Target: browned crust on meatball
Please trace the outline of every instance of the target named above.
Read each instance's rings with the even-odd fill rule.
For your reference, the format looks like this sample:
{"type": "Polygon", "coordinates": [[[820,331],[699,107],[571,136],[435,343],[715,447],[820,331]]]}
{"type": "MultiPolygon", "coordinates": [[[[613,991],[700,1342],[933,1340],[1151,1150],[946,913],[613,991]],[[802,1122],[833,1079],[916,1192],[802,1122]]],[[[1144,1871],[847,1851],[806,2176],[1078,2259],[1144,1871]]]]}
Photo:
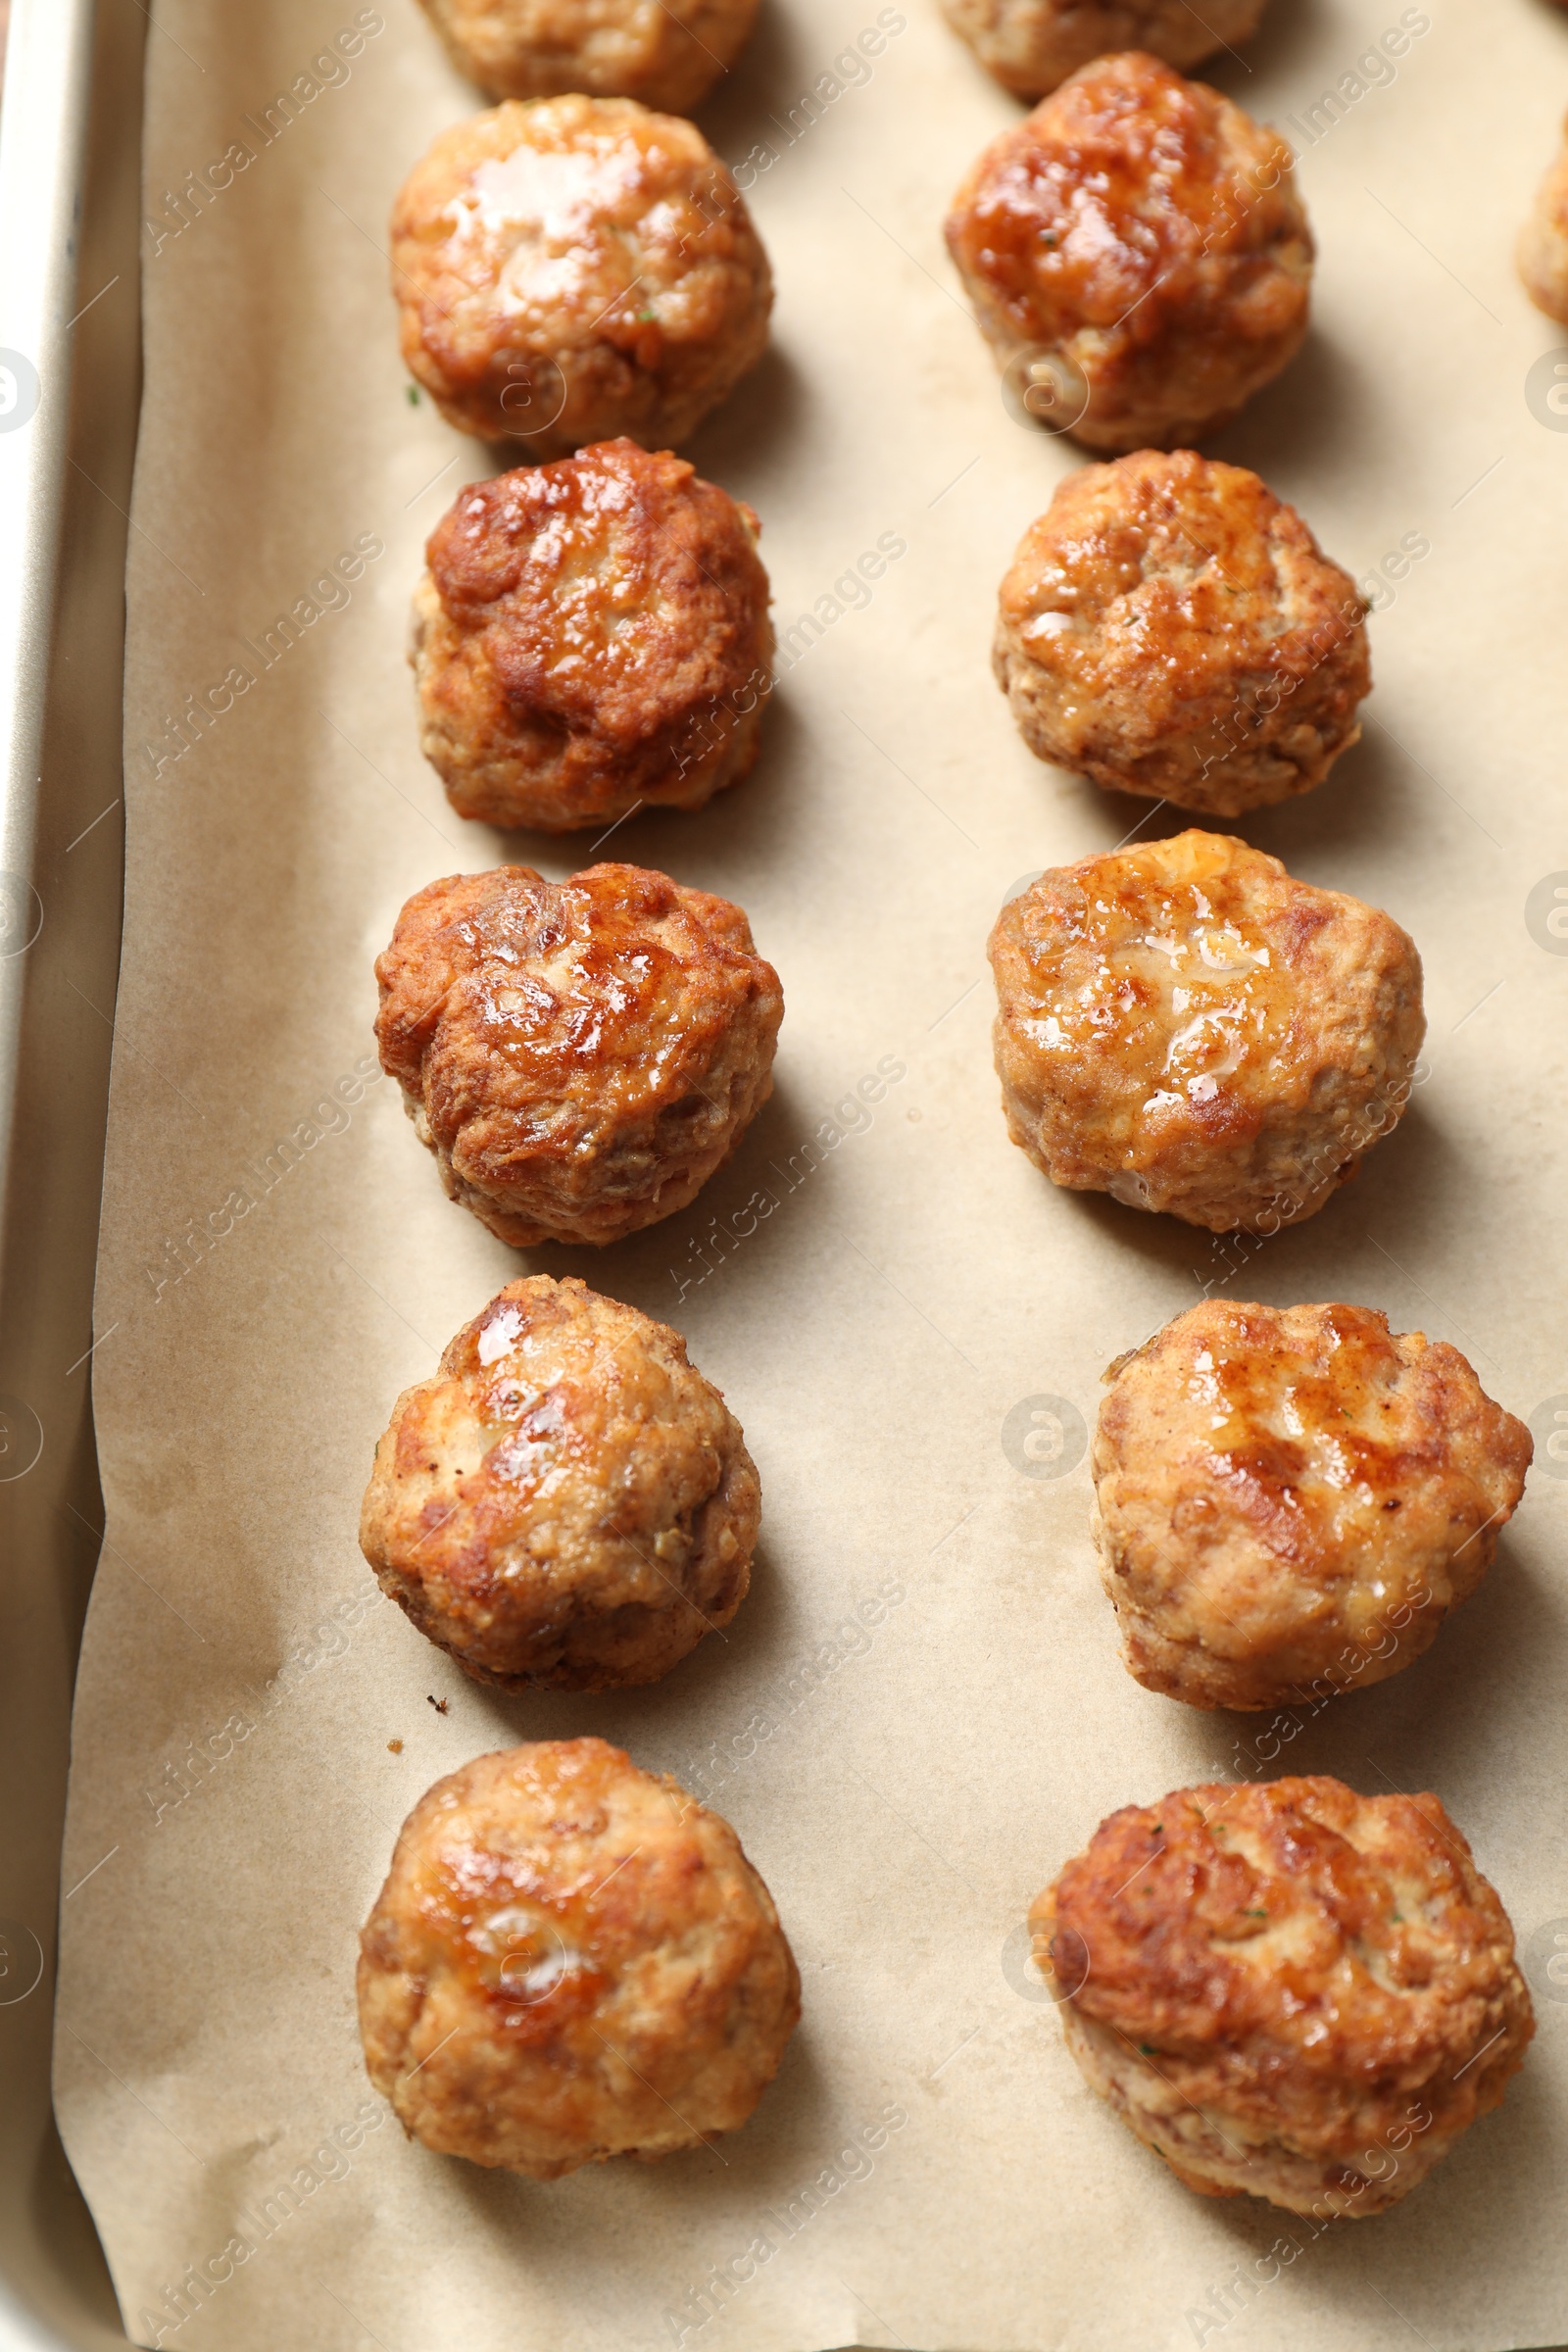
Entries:
{"type": "Polygon", "coordinates": [[[1273,1232],[1315,1213],[1403,1113],[1424,1030],[1420,959],[1409,937],[1386,914],[1349,896],[1296,881],[1277,860],[1231,837],[1193,831],[1049,871],[1002,909],[989,944],[1000,1003],[993,1043],[1010,1139],[1058,1186],[1107,1192],[1127,1205],[1166,1212],[1208,1230],[1273,1232]]]}
{"type": "Polygon", "coordinates": [[[1518,247],[1518,266],[1525,287],[1536,307],[1556,321],[1568,325],[1568,136],[1543,180],[1518,247]]]}
{"type": "Polygon", "coordinates": [[[1088,65],[984,151],[958,191],[947,223],[948,246],[1001,366],[1022,353],[1053,355],[1087,403],[1071,431],[1089,448],[1109,453],[1192,443],[1228,420],[1292,359],[1307,330],[1313,243],[1294,182],[1290,146],[1213,90],[1185,79],[1155,58],[1134,50],[1088,65]]]}
{"type": "Polygon", "coordinates": [[[1276,803],[1321,783],[1338,757],[1360,738],[1357,708],[1372,686],[1363,599],[1349,575],[1323,556],[1308,526],[1250,471],[1193,454],[1146,451],[1066,476],[1046,513],[1025,533],[1001,589],[993,666],[1021,732],[1035,756],[1090,777],[1098,784],[1225,818],[1276,803]]]}
{"type": "Polygon", "coordinates": [[[1298,2214],[1355,2217],[1384,2211],[1413,2188],[1478,2117],[1498,2105],[1535,2028],[1506,1912],[1435,1794],[1362,1796],[1326,1775],[1250,1786],[1204,1785],[1112,1814],[1030,1909],[1034,1949],[1055,1972],[1068,2042],[1091,2083],[1191,2186],[1215,2194],[1251,2193],[1298,2214]]]}
{"type": "Polygon", "coordinates": [[[581,92],[594,96],[623,96],[679,114],[691,112],[737,57],[756,20],[757,0],[421,0],[458,70],[496,99],[527,99],[581,92]]]}
{"type": "Polygon", "coordinates": [[[375,969],[381,997],[375,1031],[383,1069],[398,1080],[419,1138],[435,1154],[447,1192],[510,1245],[612,1242],[685,1207],[731,1152],[768,1094],[783,1002],[776,971],[756,953],[747,917],[734,904],[633,865],[603,863],[555,885],[522,865],[435,881],[408,901],[375,969]]]}
{"type": "Polygon", "coordinates": [[[1428,1647],[1446,1616],[1479,1586],[1521,1496],[1534,1446],[1527,1427],[1488,1397],[1462,1353],[1418,1332],[1393,1335],[1382,1311],[1341,1303],[1283,1308],[1210,1299],[1189,1309],[1109,1369],[1093,1446],[1094,1527],[1103,1586],[1116,1610],[1128,1670],[1147,1688],[1201,1708],[1252,1709],[1322,1700],[1392,1677],[1428,1647]]]}
{"type": "Polygon", "coordinates": [[[1184,0],[942,0],[944,15],[1001,85],[1024,98],[1037,99],[1057,87],[1071,74],[1112,51],[1147,51],[1186,74],[1215,52],[1250,37],[1261,17],[1264,0],[1205,0],[1200,13],[1184,0]]]}
{"type": "Polygon", "coordinates": [[[757,755],[774,657],[767,575],[757,554],[757,514],[668,453],[650,454],[625,437],[541,466],[517,469],[465,488],[431,535],[416,612],[412,657],[416,675],[421,744],[460,815],[554,832],[609,825],[640,806],[695,808],[751,770],[757,755]]]}
{"type": "Polygon", "coordinates": [[[547,2180],[620,2153],[653,2160],[743,2126],[777,2069],[800,2013],[800,1978],[770,1896],[730,1827],[664,1776],[642,1771],[601,1739],[534,1742],[478,1758],[432,1787],[403,1825],[388,1877],[362,1934],[358,1978],[359,2022],[368,2077],[411,2135],[432,2150],[547,2180]]]}
{"type": "Polygon", "coordinates": [[[451,424],[485,439],[514,441],[538,460],[625,434],[654,449],[682,442],[763,353],[773,291],[766,258],[732,177],[693,124],[623,100],[573,95],[502,105],[441,135],[402,186],[391,218],[392,253],[404,361],[451,424]]]}
{"type": "Polygon", "coordinates": [[[760,1486],[739,1426],[716,1389],[690,1364],[679,1333],[570,1279],[538,1276],[508,1285],[446,1348],[437,1376],[403,1393],[379,1445],[362,1510],[360,1544],[385,1593],[474,1680],[508,1690],[594,1690],[655,1682],[733,1617],[747,1592],[760,1510],[760,1486]]]}

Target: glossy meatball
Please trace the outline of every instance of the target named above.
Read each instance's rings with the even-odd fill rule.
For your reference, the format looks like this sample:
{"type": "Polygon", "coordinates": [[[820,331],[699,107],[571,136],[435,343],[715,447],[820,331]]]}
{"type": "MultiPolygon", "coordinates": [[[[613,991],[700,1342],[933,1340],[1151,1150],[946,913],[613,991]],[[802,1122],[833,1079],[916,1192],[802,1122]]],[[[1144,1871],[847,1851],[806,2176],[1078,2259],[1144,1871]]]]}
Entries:
{"type": "Polygon", "coordinates": [[[1205,0],[1200,13],[1183,0],[942,0],[948,23],[970,44],[981,63],[1005,89],[1034,100],[1057,87],[1072,73],[1110,52],[1133,50],[1148,52],[1184,72],[1252,33],[1261,16],[1265,0],[1205,0]]]}
{"type": "Polygon", "coordinates": [[[729,902],[633,865],[598,864],[557,886],[521,865],[435,881],[409,901],[375,968],[381,994],[376,1033],[383,1069],[398,1080],[418,1136],[435,1154],[447,1192],[510,1245],[610,1243],[685,1207],[729,1153],[767,1096],[783,1004],[776,971],[756,953],[746,915],[729,902]]]}
{"type": "Polygon", "coordinates": [[[1531,299],[1541,311],[1558,322],[1568,325],[1568,137],[1542,183],[1529,220],[1519,242],[1518,259],[1520,271],[1531,299]]]}
{"type": "Polygon", "coordinates": [[[1096,1537],[1104,1588],[1116,1610],[1130,1672],[1147,1688],[1203,1708],[1254,1709],[1312,1701],[1388,1679],[1428,1647],[1446,1614],[1474,1591],[1494,1559],[1499,1530],[1518,1506],[1533,1446],[1527,1427],[1487,1397],[1471,1366],[1455,1348],[1418,1333],[1392,1335],[1384,1313],[1344,1303],[1275,1307],[1211,1299],[1190,1309],[1109,1369],[1093,1448],[1096,1537]]]}
{"type": "Polygon", "coordinates": [[[774,644],[756,514],[675,459],[621,438],[542,466],[521,468],[465,488],[429,540],[426,572],[416,599],[412,658],[416,674],[421,745],[460,815],[554,832],[608,827],[639,807],[696,808],[747,773],[757,759],[763,705],[771,690],[774,644]]]}
{"type": "Polygon", "coordinates": [[[1209,2195],[1251,2194],[1299,2214],[1355,2218],[1387,2210],[1418,2183],[1479,2116],[1498,2105],[1535,2028],[1506,1912],[1435,1794],[1359,1796],[1338,1780],[1317,1775],[1262,1785],[1199,1786],[1111,1815],[1030,1910],[1033,1949],[1054,1978],[1067,2043],[1090,2084],[1188,2186],[1209,2195]]]}
{"type": "Polygon", "coordinates": [[[1362,598],[1348,574],[1323,557],[1306,525],[1250,471],[1193,455],[1144,452],[1066,476],[1048,510],[1026,532],[1001,589],[994,665],[1023,737],[1037,757],[1089,776],[1098,784],[1229,818],[1312,788],[1360,734],[1356,708],[1372,686],[1362,598]]]}
{"type": "Polygon", "coordinates": [[[753,24],[758,0],[421,0],[458,69],[494,98],[528,99],[581,91],[598,97],[622,96],[676,113],[691,112],[737,57],[753,24]]]}
{"type": "Polygon", "coordinates": [[[684,440],[763,353],[772,294],[767,261],[731,175],[691,123],[625,100],[571,95],[501,106],[442,134],[402,186],[390,223],[404,360],[451,424],[485,439],[515,441],[531,459],[549,459],[623,433],[656,450],[684,440]]]}
{"type": "Polygon", "coordinates": [[[1194,831],[1050,871],[1002,909],[989,945],[1000,999],[994,1048],[1010,1137],[1056,1185],[1107,1192],[1129,1206],[1166,1211],[1200,1227],[1269,1233],[1313,1214],[1403,1113],[1424,1030],[1420,962],[1411,940],[1384,913],[1349,896],[1297,882],[1277,860],[1231,837],[1194,831]]]}
{"type": "Polygon", "coordinates": [[[1307,329],[1313,245],[1294,183],[1289,146],[1209,87],[1188,81],[1153,57],[1130,51],[1090,64],[986,149],[958,192],[946,227],[951,252],[1000,365],[1048,363],[1063,385],[1061,420],[1088,448],[1111,453],[1192,442],[1229,420],[1293,357],[1307,329]]]}
{"type": "Polygon", "coordinates": [[[508,1285],[448,1346],[436,1376],[403,1393],[380,1443],[361,1514],[361,1546],[384,1592],[475,1680],[514,1691],[541,1689],[591,1690],[655,1682],[734,1616],[747,1591],[760,1509],[760,1482],[739,1427],[719,1393],[690,1365],[680,1334],[574,1280],[540,1276],[508,1285]]]}
{"type": "Polygon", "coordinates": [[[726,1821],[698,1804],[668,1777],[642,1771],[601,1739],[537,1741],[480,1757],[433,1786],[404,1823],[386,1882],[362,1934],[358,1978],[359,2022],[368,2075],[410,2134],[432,2150],[547,2180],[619,2153],[652,2159],[701,2145],[746,2122],[777,2070],[800,2012],[799,1976],[770,1896],[726,1821]]]}

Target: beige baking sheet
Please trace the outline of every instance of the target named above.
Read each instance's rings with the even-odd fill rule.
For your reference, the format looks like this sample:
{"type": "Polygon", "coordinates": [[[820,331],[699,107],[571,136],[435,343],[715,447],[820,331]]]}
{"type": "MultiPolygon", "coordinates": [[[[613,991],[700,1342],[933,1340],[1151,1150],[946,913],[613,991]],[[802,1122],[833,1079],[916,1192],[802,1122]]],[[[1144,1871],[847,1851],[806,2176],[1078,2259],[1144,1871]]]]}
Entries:
{"type": "Polygon", "coordinates": [[[1015,115],[921,0],[775,0],[706,126],[748,180],[780,284],[774,351],[691,453],[760,514],[788,663],[758,773],[700,816],[635,819],[612,849],[741,901],[788,997],[775,1099],[693,1210],[610,1252],[512,1254],[448,1202],[370,1054],[371,960],[405,897],[433,876],[518,857],[564,874],[588,847],[507,839],[453,818],[416,748],[402,644],[422,537],[482,454],[406,396],[380,247],[393,188],[434,132],[471,108],[411,0],[160,1],[148,51],[147,372],[130,575],[127,903],[93,1377],[109,1521],[78,1681],[61,1986],[59,2115],[136,2340],[249,2352],[813,2352],[856,2343],[949,2351],[1539,2346],[1568,2334],[1560,2184],[1568,2117],[1568,2001],[1549,1965],[1568,1929],[1566,1463],[1544,1458],[1487,1587],[1411,1671],[1284,1730],[1182,1711],[1124,1676],[1090,1557],[1082,1439],[1103,1364],[1212,1284],[1243,1298],[1361,1299],[1467,1348],[1493,1392],[1546,1430],[1567,1396],[1563,940],[1548,923],[1567,865],[1564,499],[1568,438],[1547,398],[1557,334],[1516,287],[1510,244],[1568,96],[1568,22],[1534,0],[1273,0],[1262,36],[1216,78],[1294,136],[1322,254],[1311,344],[1215,449],[1257,467],[1378,592],[1372,723],[1326,790],[1247,829],[1302,875],[1391,907],[1427,957],[1428,1075],[1400,1131],[1322,1216],[1254,1250],[1048,1187],[1005,1141],[988,1051],[987,927],[1008,887],[1039,868],[1169,824],[1032,762],[987,672],[996,580],[1072,454],[1010,418],[939,243],[945,200],[981,142],[1015,115]],[[1194,1779],[1298,1767],[1443,1794],[1528,1945],[1542,2029],[1509,2099],[1404,2207],[1320,2236],[1260,2205],[1194,2199],[1085,2090],[1020,1957],[1024,1905],[1106,1811],[1194,1779]],[[805,1975],[805,2023],[752,2126],[718,2150],[531,2185],[404,2143],[362,2074],[351,1997],[356,1937],[405,1811],[437,1774],[516,1738],[593,1731],[678,1774],[732,1818],[778,1899],[805,1975]],[[469,1688],[376,1593],[354,1542],[359,1493],[390,1402],[498,1286],[527,1266],[574,1272],[679,1326],[742,1417],[765,1486],[765,1542],[743,1614],[659,1688],[625,1696],[516,1702],[469,1688]],[[1403,22],[1396,71],[1356,62],[1403,22]]]}

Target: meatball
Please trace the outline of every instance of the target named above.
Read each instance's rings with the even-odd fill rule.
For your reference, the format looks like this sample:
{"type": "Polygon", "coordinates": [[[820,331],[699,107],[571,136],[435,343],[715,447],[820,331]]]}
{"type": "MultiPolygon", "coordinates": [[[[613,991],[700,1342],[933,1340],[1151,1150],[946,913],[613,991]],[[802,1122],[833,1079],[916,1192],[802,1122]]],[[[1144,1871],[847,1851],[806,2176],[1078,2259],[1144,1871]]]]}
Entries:
{"type": "Polygon", "coordinates": [[[368,2076],[410,2134],[434,2151],[548,2180],[619,2153],[651,2159],[697,2146],[745,2123],[777,2070],[800,2012],[800,1978],[771,1898],[729,1825],[663,1775],[646,1772],[599,1738],[537,1741],[482,1756],[432,1786],[404,1823],[386,1881],[362,1934],[357,1983],[360,2028],[368,2076]]]}
{"type": "Polygon", "coordinates": [[[1035,99],[1051,91],[1075,71],[1111,52],[1141,49],[1187,73],[1218,50],[1249,37],[1261,18],[1264,0],[1208,0],[1200,15],[1184,0],[943,0],[944,15],[998,82],[1019,96],[1035,99]]]}
{"type": "Polygon", "coordinates": [[[1568,325],[1568,137],[1542,183],[1529,220],[1520,238],[1517,263],[1527,291],[1538,309],[1558,322],[1568,325]]]}
{"type": "Polygon", "coordinates": [[[1424,1030],[1420,961],[1410,938],[1385,914],[1351,897],[1293,880],[1280,861],[1233,838],[1195,831],[1050,870],[1003,908],[989,941],[999,999],[994,1047],[1010,1138],[1058,1186],[1108,1192],[1118,1200],[1214,1230],[1271,1233],[1313,1214],[1403,1113],[1424,1030]]]}
{"type": "Polygon", "coordinates": [[[416,598],[412,660],[416,673],[421,745],[460,815],[554,832],[611,825],[640,807],[697,808],[749,771],[758,756],[763,704],[771,691],[773,647],[767,575],[757,554],[758,517],[670,454],[649,454],[624,437],[542,466],[521,468],[466,488],[428,540],[428,567],[416,598]]]}
{"type": "Polygon", "coordinates": [[[1020,730],[1035,756],[1090,777],[1098,784],[1226,818],[1278,802],[1321,783],[1335,760],[1360,738],[1356,708],[1372,686],[1362,598],[1348,574],[1323,557],[1306,525],[1251,472],[1192,454],[1144,452],[1067,475],[1047,512],[1027,530],[1002,585],[993,663],[1020,730]]]}
{"type": "Polygon", "coordinates": [[[677,113],[690,113],[739,54],[755,21],[756,0],[421,0],[457,68],[494,98],[526,99],[580,92],[602,97],[623,96],[677,113]]]}
{"type": "Polygon", "coordinates": [[[1343,1303],[1272,1307],[1211,1299],[1191,1308],[1109,1368],[1093,1449],[1096,1539],[1104,1588],[1117,1612],[1129,1670],[1144,1687],[1202,1708],[1255,1709],[1315,1699],[1388,1679],[1428,1647],[1445,1617],[1476,1589],[1494,1557],[1498,1531],[1518,1506],[1533,1446],[1527,1427],[1487,1397],[1469,1362],[1453,1348],[1418,1333],[1392,1335],[1383,1312],[1343,1303]]]}
{"type": "Polygon", "coordinates": [[[1063,388],[1063,421],[1088,448],[1111,453],[1189,443],[1226,422],[1294,356],[1307,329],[1313,244],[1295,186],[1289,145],[1209,87],[1190,82],[1152,56],[1128,51],[1088,65],[985,150],[958,192],[946,227],[950,250],[1000,366],[1046,365],[1063,388]]]}
{"type": "Polygon", "coordinates": [[[683,441],[764,352],[772,292],[767,260],[732,177],[693,124],[623,99],[571,95],[524,103],[510,101],[441,135],[402,186],[390,224],[404,361],[451,424],[481,438],[516,441],[532,459],[549,459],[623,433],[654,449],[683,441]]]}
{"type": "Polygon", "coordinates": [[[772,1088],[771,1067],[784,1005],[775,970],[756,953],[746,915],[730,902],[629,864],[600,863],[557,886],[522,865],[435,881],[409,901],[375,968],[381,999],[375,1031],[383,1069],[403,1086],[405,1109],[437,1160],[447,1193],[510,1245],[610,1243],[685,1207],[727,1157],[772,1088]]]}
{"type": "Polygon", "coordinates": [[[1112,1814],[1030,1909],[1034,1954],[1055,1978],[1067,2044],[1089,2083],[1190,2187],[1210,2195],[1249,2193],[1304,2216],[1356,2218],[1386,2210],[1417,2185],[1477,2117],[1498,2105],[1535,2028],[1506,1912],[1435,1794],[1360,1796],[1335,1778],[1313,1775],[1259,1785],[1204,1785],[1112,1814]]]}
{"type": "Polygon", "coordinates": [[[385,1594],[476,1681],[514,1691],[547,1689],[592,1690],[655,1682],[733,1617],[747,1592],[761,1504],[758,1473],[720,1393],[690,1365],[681,1335],[575,1280],[540,1276],[509,1284],[446,1348],[437,1375],[398,1396],[362,1507],[360,1544],[385,1594]]]}

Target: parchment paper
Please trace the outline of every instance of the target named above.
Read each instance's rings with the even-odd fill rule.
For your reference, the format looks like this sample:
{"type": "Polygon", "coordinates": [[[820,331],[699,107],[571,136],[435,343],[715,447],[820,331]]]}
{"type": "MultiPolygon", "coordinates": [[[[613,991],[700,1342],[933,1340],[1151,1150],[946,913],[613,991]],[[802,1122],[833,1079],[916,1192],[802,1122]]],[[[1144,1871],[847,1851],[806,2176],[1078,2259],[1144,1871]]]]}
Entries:
{"type": "Polygon", "coordinates": [[[373,956],[416,887],[513,856],[561,876],[592,852],[461,824],[416,752],[403,637],[423,535],[485,456],[407,397],[381,248],[393,189],[435,132],[473,107],[411,2],[274,0],[162,0],[148,47],[147,366],[130,570],[127,903],[93,1373],[108,1524],[77,1686],[58,2053],[59,2117],[137,2342],[311,2352],[813,2352],[856,2343],[945,2350],[1539,2346],[1568,2334],[1561,2171],[1568,2128],[1568,1753],[1564,1535],[1568,1342],[1563,1337],[1564,1015],[1564,419],[1549,404],[1557,332],[1526,304],[1510,249],[1568,95],[1568,22],[1536,0],[1425,0],[1394,68],[1356,62],[1402,23],[1398,0],[1273,0],[1262,34],[1215,78],[1293,136],[1321,252],[1310,345],[1214,446],[1297,502],[1331,553],[1381,583],[1367,738],[1322,791],[1243,828],[1300,874],[1390,907],[1426,956],[1431,1040],[1411,1113],[1324,1214],[1255,1250],[1048,1186],[1006,1141],[989,1055],[985,935],[1003,896],[1038,868],[1182,822],[1040,767],[1021,747],[987,666],[998,577],[1074,452],[1011,418],[939,243],[947,198],[981,142],[1016,115],[922,0],[775,0],[704,126],[744,174],[780,284],[773,354],[690,449],[700,467],[760,510],[788,664],[755,776],[697,817],[635,818],[611,848],[743,903],[788,998],[775,1099],[692,1210],[608,1252],[512,1254],[449,1203],[370,1055],[373,956]],[[1194,2198],[1088,2094],[1022,1957],[1025,1904],[1108,1810],[1198,1779],[1298,1768],[1443,1795],[1513,1913],[1540,2006],[1540,2035],[1506,2102],[1396,2212],[1317,2235],[1264,2206],[1194,2198]],[[530,2185],[408,2145],[364,2079],[352,2008],[355,1939],[405,1812],[439,1773],[516,1738],[591,1731],[676,1774],[732,1819],[777,1898],[805,1975],[805,2023],[752,2125],[717,2150],[530,2185]],[[1126,1677],[1091,1559],[1084,1443],[1103,1365],[1212,1285],[1240,1298],[1358,1299],[1458,1344],[1543,1445],[1529,1494],[1485,1588],[1407,1673],[1287,1725],[1184,1711],[1126,1677]],[[469,1687],[378,1596],[354,1541],[360,1492],[392,1398],[502,1283],[529,1267],[570,1272],[677,1324],[742,1418],[764,1482],[764,1544],[744,1611],[660,1687],[625,1696],[516,1702],[469,1687]]]}

